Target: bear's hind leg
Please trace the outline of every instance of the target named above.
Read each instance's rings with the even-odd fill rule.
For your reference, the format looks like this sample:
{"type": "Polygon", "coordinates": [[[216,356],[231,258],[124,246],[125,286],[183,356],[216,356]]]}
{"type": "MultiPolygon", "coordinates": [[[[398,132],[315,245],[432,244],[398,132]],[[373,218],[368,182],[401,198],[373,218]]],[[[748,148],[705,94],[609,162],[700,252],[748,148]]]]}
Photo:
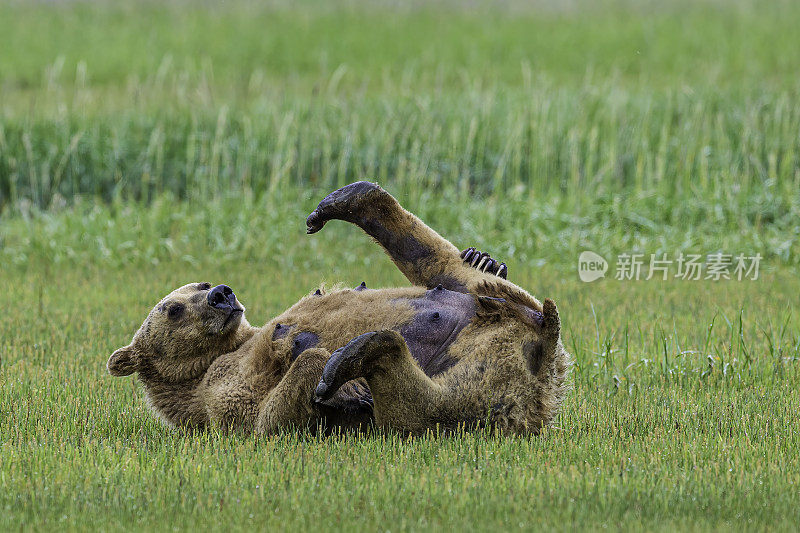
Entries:
{"type": "Polygon", "coordinates": [[[417,217],[402,207],[395,198],[376,184],[363,181],[350,184],[329,194],[307,218],[307,231],[312,234],[318,231],[330,220],[343,220],[357,225],[378,242],[412,284],[431,288],[441,285],[449,290],[461,292],[470,292],[487,280],[498,280],[497,276],[505,278],[505,266],[486,258],[481,258],[479,269],[464,261],[461,252],[451,243],[425,224],[417,217]]]}

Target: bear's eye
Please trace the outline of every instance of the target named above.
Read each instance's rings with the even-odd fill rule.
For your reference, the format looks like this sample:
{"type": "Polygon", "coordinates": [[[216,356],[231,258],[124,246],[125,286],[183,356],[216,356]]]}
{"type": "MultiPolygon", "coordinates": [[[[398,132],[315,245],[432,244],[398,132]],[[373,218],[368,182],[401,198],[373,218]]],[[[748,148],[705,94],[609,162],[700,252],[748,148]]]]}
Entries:
{"type": "Polygon", "coordinates": [[[198,290],[202,291],[207,290],[208,290],[211,288],[211,284],[207,282],[202,283],[198,284],[198,290]]]}
{"type": "Polygon", "coordinates": [[[184,311],[185,307],[183,304],[174,304],[169,307],[167,312],[169,319],[176,319],[182,315],[184,311]]]}

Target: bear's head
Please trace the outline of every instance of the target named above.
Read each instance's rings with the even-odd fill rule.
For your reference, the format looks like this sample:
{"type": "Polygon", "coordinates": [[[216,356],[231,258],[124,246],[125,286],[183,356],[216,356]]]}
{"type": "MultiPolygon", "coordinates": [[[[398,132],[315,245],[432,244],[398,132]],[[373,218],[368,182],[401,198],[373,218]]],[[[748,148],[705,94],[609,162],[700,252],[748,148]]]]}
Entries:
{"type": "Polygon", "coordinates": [[[245,308],[239,302],[230,287],[223,285],[213,286],[209,283],[192,283],[179,288],[165,297],[152,309],[130,344],[115,351],[108,360],[107,367],[111,375],[121,377],[137,372],[143,381],[169,383],[176,383],[201,377],[217,357],[237,349],[250,335],[252,328],[244,317],[245,308]]]}

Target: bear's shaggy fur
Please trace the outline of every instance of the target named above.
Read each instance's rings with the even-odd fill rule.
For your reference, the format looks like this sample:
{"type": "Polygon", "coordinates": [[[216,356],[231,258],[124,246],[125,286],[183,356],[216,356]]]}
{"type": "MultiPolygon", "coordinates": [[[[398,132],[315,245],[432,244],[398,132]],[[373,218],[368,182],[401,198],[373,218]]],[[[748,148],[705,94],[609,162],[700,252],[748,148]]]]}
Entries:
{"type": "Polygon", "coordinates": [[[506,269],[485,256],[472,262],[470,252],[464,254],[406,210],[385,190],[370,182],[358,182],[331,193],[307,219],[308,233],[318,232],[327,221],[337,219],[355,223],[378,242],[410,281],[413,287],[372,290],[362,286],[346,290],[315,291],[260,328],[252,327],[244,317],[244,309],[226,286],[224,310],[211,304],[214,290],[209,283],[191,283],[171,292],[151,311],[130,344],[112,353],[107,368],[114,377],[138,373],[151,408],[169,425],[198,428],[214,423],[226,429],[272,433],[286,427],[356,427],[366,424],[417,434],[436,428],[445,430],[489,424],[505,432],[536,433],[553,419],[563,399],[571,360],[561,344],[559,315],[551,299],[541,303],[524,290],[503,278],[506,269]]]}

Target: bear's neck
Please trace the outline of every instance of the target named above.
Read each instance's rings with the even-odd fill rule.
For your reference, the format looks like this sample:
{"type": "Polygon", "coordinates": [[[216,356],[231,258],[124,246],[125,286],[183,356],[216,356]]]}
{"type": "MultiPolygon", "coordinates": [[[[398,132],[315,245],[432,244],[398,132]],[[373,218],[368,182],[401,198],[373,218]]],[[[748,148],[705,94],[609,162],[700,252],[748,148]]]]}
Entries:
{"type": "Polygon", "coordinates": [[[221,353],[211,358],[201,374],[193,378],[176,382],[169,382],[159,378],[155,372],[140,371],[139,376],[144,386],[148,405],[164,422],[173,427],[202,428],[209,423],[209,418],[205,403],[204,384],[205,375],[212,362],[221,356],[238,350],[243,344],[253,337],[258,330],[245,321],[233,336],[229,345],[224,346],[221,353]]]}
{"type": "Polygon", "coordinates": [[[227,353],[230,353],[237,350],[257,333],[260,328],[253,327],[243,316],[240,326],[230,338],[229,342],[225,345],[221,347],[221,353],[218,357],[227,353]]]}

